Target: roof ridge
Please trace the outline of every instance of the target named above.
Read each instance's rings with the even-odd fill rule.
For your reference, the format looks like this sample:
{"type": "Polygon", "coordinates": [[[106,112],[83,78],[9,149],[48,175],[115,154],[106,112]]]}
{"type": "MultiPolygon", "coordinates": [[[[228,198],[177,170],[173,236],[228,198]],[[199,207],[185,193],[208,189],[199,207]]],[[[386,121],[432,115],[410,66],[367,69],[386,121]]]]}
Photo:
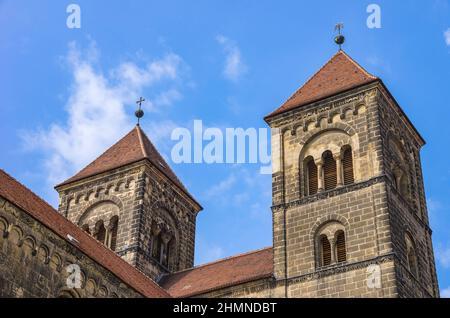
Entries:
{"type": "MultiPolygon", "coordinates": [[[[43,203],[53,210],[57,213],[59,214],[56,209],[38,195],[35,193],[25,185],[12,176],[2,169],[0,167],[0,172],[4,174],[7,177],[16,182],[23,187],[29,191],[30,191],[33,196],[41,202],[43,203]]],[[[26,210],[24,207],[19,204],[18,204],[14,203],[21,208],[21,209],[26,210]]]]}
{"type": "Polygon", "coordinates": [[[175,298],[185,298],[197,295],[201,295],[204,294],[220,289],[233,286],[239,285],[247,282],[251,282],[260,279],[268,277],[272,277],[273,273],[269,274],[260,274],[254,275],[244,279],[239,280],[235,282],[228,282],[214,287],[199,291],[193,292],[179,296],[174,296],[170,295],[175,298]]]}
{"type": "Polygon", "coordinates": [[[143,138],[142,133],[143,133],[139,125],[137,125],[135,129],[136,129],[138,133],[138,137],[141,148],[141,152],[142,151],[145,158],[149,158],[149,157],[144,144],[143,142],[143,138]]]}
{"type": "Polygon", "coordinates": [[[377,79],[378,77],[373,75],[370,73],[363,67],[350,56],[344,51],[342,50],[340,51],[357,67],[368,76],[374,79],[377,79]]]}
{"type": "Polygon", "coordinates": [[[300,90],[305,86],[321,71],[339,54],[344,51],[338,51],[338,52],[334,54],[331,58],[330,57],[326,63],[325,63],[312,75],[290,96],[283,104],[284,104],[292,99],[296,96],[297,96],[300,90]]]}
{"type": "Polygon", "coordinates": [[[166,274],[170,276],[172,275],[181,273],[200,268],[206,267],[212,265],[214,265],[218,263],[245,256],[253,254],[274,248],[271,245],[270,247],[266,247],[255,250],[249,251],[250,252],[245,252],[231,256],[230,256],[220,259],[202,264],[186,269],[168,274],[166,274]]]}
{"type": "MultiPolygon", "coordinates": [[[[77,171],[77,172],[73,174],[73,176],[57,184],[54,188],[56,188],[62,185],[64,185],[68,184],[68,181],[72,179],[75,175],[76,176],[84,170],[98,159],[102,157],[104,155],[112,148],[115,146],[125,138],[131,133],[133,132],[133,129],[130,131],[124,136],[116,141],[115,143],[108,147],[99,155],[89,163],[85,166],[77,171]]],[[[76,181],[78,180],[73,180],[76,181]]]]}

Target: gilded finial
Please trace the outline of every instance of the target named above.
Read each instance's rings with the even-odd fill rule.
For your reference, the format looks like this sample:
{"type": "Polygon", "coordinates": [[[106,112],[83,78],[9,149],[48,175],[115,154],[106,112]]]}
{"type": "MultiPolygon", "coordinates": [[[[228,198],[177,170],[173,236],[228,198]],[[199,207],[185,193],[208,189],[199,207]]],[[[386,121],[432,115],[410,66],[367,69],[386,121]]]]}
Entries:
{"type": "Polygon", "coordinates": [[[344,24],[342,23],[337,23],[335,27],[335,31],[338,31],[338,35],[334,38],[335,43],[339,45],[339,50],[342,50],[342,45],[343,45],[345,41],[345,37],[341,34],[342,29],[344,28],[344,24]]]}

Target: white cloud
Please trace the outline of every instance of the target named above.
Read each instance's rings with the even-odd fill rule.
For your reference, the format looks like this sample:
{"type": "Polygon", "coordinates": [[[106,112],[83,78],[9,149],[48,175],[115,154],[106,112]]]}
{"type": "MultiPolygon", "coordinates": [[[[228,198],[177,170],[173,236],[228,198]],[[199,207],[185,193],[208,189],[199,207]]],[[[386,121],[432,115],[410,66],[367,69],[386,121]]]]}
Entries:
{"type": "Polygon", "coordinates": [[[440,264],[445,268],[450,268],[450,246],[446,246],[448,247],[438,247],[436,250],[436,256],[440,264]]]}
{"type": "MultiPolygon", "coordinates": [[[[176,80],[180,77],[180,68],[183,62],[181,58],[174,54],[168,54],[141,67],[132,62],[125,62],[105,73],[97,66],[100,53],[93,42],[88,50],[81,51],[73,41],[69,46],[68,54],[63,60],[73,76],[73,80],[65,107],[68,117],[66,123],[53,123],[48,128],[37,131],[29,131],[23,134],[24,148],[44,150],[45,159],[45,171],[51,184],[60,182],[93,160],[131,129],[134,123],[133,112],[135,106],[134,99],[141,96],[144,89],[151,88],[162,82],[175,85],[176,80]]],[[[155,111],[155,108],[166,107],[181,98],[181,94],[172,86],[165,91],[157,92],[154,99],[148,98],[149,102],[143,105],[146,111],[155,111]]],[[[158,127],[173,127],[172,122],[161,122],[158,127]]]]}
{"type": "Polygon", "coordinates": [[[445,40],[447,46],[450,46],[450,28],[448,29],[444,32],[444,36],[445,40]]]}
{"type": "Polygon", "coordinates": [[[235,183],[236,183],[237,179],[236,175],[232,172],[228,177],[221,181],[217,184],[213,186],[206,191],[205,192],[205,197],[209,198],[213,198],[222,196],[223,198],[224,193],[228,192],[235,183]]]}
{"type": "Polygon", "coordinates": [[[447,288],[442,290],[441,289],[440,294],[441,298],[450,298],[450,287],[447,288]]]}
{"type": "Polygon", "coordinates": [[[238,81],[247,71],[247,67],[243,61],[240,50],[236,43],[228,38],[222,35],[218,35],[216,38],[217,42],[221,45],[226,55],[226,59],[224,68],[223,73],[226,78],[232,81],[238,81]]]}

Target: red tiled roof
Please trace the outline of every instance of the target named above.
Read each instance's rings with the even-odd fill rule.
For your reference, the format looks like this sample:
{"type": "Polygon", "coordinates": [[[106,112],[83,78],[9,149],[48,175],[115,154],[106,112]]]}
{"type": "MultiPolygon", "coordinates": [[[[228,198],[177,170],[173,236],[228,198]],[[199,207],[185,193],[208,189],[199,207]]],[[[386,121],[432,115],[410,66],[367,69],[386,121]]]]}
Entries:
{"type": "Polygon", "coordinates": [[[99,264],[114,274],[120,279],[138,292],[147,297],[170,297],[170,295],[166,292],[153,281],[103,245],[60,214],[47,203],[4,171],[0,169],[0,195],[20,208],[47,227],[76,247],[99,264]],[[73,237],[79,242],[74,244],[67,238],[67,234],[73,237]]]}
{"type": "Polygon", "coordinates": [[[139,126],[135,126],[130,132],[96,159],[72,177],[60,184],[56,186],[56,188],[76,181],[118,168],[130,164],[146,159],[149,161],[183,191],[191,197],[195,201],[169,166],[146,135],[139,126]]]}
{"type": "Polygon", "coordinates": [[[202,294],[211,291],[222,288],[273,276],[273,250],[271,247],[235,256],[182,271],[164,276],[159,284],[174,297],[185,297],[202,294]]]}
{"type": "Polygon", "coordinates": [[[343,51],[339,51],[316,73],[299,89],[280,107],[266,117],[266,119],[273,116],[301,106],[303,106],[353,88],[378,80],[378,78],[370,74],[365,70],[343,51]]]}

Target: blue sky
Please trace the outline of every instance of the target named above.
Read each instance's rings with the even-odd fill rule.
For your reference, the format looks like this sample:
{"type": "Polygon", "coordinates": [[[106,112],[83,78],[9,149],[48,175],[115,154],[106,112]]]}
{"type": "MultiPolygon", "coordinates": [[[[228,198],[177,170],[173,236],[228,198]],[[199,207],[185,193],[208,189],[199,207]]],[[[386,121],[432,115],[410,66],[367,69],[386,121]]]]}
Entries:
{"type": "MultiPolygon", "coordinates": [[[[147,98],[142,126],[170,163],[170,151],[174,143],[169,137],[173,127],[191,128],[195,119],[201,119],[206,127],[266,127],[262,117],[277,107],[336,52],[333,29],[336,22],[345,22],[346,51],[370,72],[381,77],[427,142],[421,154],[440,285],[444,295],[450,296],[450,169],[448,164],[450,128],[447,122],[450,118],[450,30],[450,1],[199,1],[93,1],[4,1],[0,2],[0,132],[3,137],[0,166],[57,207],[57,196],[52,186],[88,163],[133,127],[135,100],[142,95],[147,98]],[[381,29],[369,29],[366,25],[367,5],[377,3],[381,9],[381,29]],[[66,7],[73,2],[81,7],[81,29],[68,29],[66,7]]],[[[205,164],[170,164],[205,209],[197,219],[196,264],[271,245],[271,176],[259,174],[259,165],[205,164]]]]}

